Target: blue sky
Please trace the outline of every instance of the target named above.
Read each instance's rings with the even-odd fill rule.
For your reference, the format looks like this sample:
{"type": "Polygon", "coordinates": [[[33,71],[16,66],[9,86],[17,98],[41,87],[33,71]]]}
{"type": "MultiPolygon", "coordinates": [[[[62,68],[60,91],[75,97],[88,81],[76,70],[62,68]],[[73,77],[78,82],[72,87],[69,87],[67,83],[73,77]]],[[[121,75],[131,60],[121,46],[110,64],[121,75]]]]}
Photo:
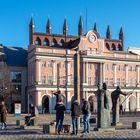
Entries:
{"type": "Polygon", "coordinates": [[[10,46],[25,47],[27,48],[29,40],[28,38],[29,34],[29,22],[32,14],[35,22],[35,31],[45,32],[45,28],[48,16],[50,17],[52,26],[53,33],[62,33],[63,22],[65,17],[67,18],[69,29],[69,34],[77,35],[78,27],[79,16],[81,15],[83,19],[84,23],[84,31],[86,34],[86,7],[87,9],[87,30],[92,30],[93,26],[96,21],[98,28],[101,37],[105,37],[107,25],[110,25],[112,33],[112,38],[118,38],[119,31],[121,26],[123,26],[125,37],[125,50],[131,46],[136,47],[140,47],[140,0],[0,0],[1,4],[0,11],[0,43],[4,45],[10,46]]]}

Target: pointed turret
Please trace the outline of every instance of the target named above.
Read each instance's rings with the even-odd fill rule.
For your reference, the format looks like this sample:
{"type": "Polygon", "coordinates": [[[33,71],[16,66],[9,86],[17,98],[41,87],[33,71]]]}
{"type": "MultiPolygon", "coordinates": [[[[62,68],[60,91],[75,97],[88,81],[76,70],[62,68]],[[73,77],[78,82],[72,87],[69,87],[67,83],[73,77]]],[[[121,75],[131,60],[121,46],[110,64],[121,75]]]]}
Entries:
{"type": "Polygon", "coordinates": [[[63,30],[63,34],[67,36],[68,34],[68,25],[65,17],[64,21],[63,30]]]}
{"type": "Polygon", "coordinates": [[[123,28],[121,26],[119,34],[119,38],[120,40],[124,40],[124,35],[123,28]]]}
{"type": "Polygon", "coordinates": [[[31,17],[30,23],[29,26],[29,43],[32,44],[33,44],[33,40],[34,28],[35,27],[33,18],[31,17]]]}
{"type": "Polygon", "coordinates": [[[109,24],[107,28],[106,37],[107,39],[111,39],[111,34],[110,27],[109,24]]]}
{"type": "Polygon", "coordinates": [[[94,27],[93,30],[93,31],[98,32],[97,26],[95,21],[94,27]]]}
{"type": "Polygon", "coordinates": [[[49,17],[47,22],[46,29],[46,33],[48,34],[52,34],[52,29],[50,19],[49,17]]]}
{"type": "Polygon", "coordinates": [[[124,34],[122,26],[120,29],[119,36],[120,41],[121,39],[122,45],[122,51],[124,48],[124,34]]]}
{"type": "Polygon", "coordinates": [[[30,26],[34,26],[34,22],[33,17],[31,17],[30,24],[30,26]]]}
{"type": "Polygon", "coordinates": [[[78,27],[78,34],[79,36],[83,35],[83,23],[81,15],[80,17],[78,27]]]}

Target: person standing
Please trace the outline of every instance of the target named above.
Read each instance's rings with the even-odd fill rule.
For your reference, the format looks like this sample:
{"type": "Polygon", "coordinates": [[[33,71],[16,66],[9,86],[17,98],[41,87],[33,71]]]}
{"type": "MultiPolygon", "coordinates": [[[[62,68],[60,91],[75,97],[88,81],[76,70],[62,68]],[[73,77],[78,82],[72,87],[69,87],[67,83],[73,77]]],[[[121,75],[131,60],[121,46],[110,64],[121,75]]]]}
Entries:
{"type": "Polygon", "coordinates": [[[83,104],[82,109],[83,117],[84,131],[81,133],[87,133],[85,132],[89,133],[90,131],[90,114],[91,116],[90,109],[90,105],[88,101],[87,100],[83,100],[83,104]]]}
{"type": "Polygon", "coordinates": [[[71,112],[72,122],[73,130],[71,134],[74,135],[76,134],[77,136],[78,130],[78,119],[80,116],[81,111],[79,102],[77,101],[79,100],[74,100],[71,106],[71,112]]]}
{"type": "Polygon", "coordinates": [[[6,121],[7,111],[4,101],[2,101],[1,106],[0,112],[1,116],[1,121],[2,125],[1,128],[2,130],[6,128],[7,126],[6,121]]]}
{"type": "Polygon", "coordinates": [[[59,89],[57,92],[53,93],[56,97],[56,105],[57,103],[57,102],[62,101],[63,101],[63,95],[59,89]]]}
{"type": "Polygon", "coordinates": [[[59,102],[57,102],[55,107],[56,113],[56,131],[59,135],[62,129],[64,117],[64,113],[66,109],[64,104],[63,104],[62,100],[59,100],[59,102]]]}

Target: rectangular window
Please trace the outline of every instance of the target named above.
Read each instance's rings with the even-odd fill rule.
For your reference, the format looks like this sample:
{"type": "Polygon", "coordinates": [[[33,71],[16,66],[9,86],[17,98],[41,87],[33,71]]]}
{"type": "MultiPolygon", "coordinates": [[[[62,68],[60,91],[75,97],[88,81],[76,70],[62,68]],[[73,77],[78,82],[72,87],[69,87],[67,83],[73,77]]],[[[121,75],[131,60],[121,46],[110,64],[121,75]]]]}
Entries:
{"type": "Polygon", "coordinates": [[[110,78],[110,86],[113,86],[114,79],[112,78],[110,78]]]}
{"type": "Polygon", "coordinates": [[[109,70],[108,64],[106,64],[105,67],[106,70],[109,70]]]}
{"type": "Polygon", "coordinates": [[[42,76],[42,84],[46,84],[46,76],[42,76]]]}
{"type": "Polygon", "coordinates": [[[125,84],[125,79],[123,79],[125,78],[121,79],[121,86],[124,86],[125,84]]]}
{"type": "Polygon", "coordinates": [[[132,71],[136,71],[136,67],[134,66],[132,66],[132,71]]]}
{"type": "Polygon", "coordinates": [[[117,85],[120,86],[120,78],[117,78],[117,85]]]}
{"type": "Polygon", "coordinates": [[[48,84],[51,85],[53,84],[53,76],[48,76],[48,84]]]}
{"type": "Polygon", "coordinates": [[[74,68],[74,63],[71,63],[71,68],[74,68]]]}
{"type": "Polygon", "coordinates": [[[19,83],[21,82],[22,75],[21,72],[16,72],[12,71],[14,72],[10,72],[10,78],[12,82],[19,83]]]}
{"type": "Polygon", "coordinates": [[[48,65],[49,68],[52,68],[53,66],[52,62],[49,62],[48,65]]]}
{"type": "Polygon", "coordinates": [[[62,84],[65,85],[66,85],[66,76],[62,77],[62,84]]]}
{"type": "Polygon", "coordinates": [[[98,77],[96,77],[98,76],[94,77],[94,85],[97,85],[98,83],[98,77]]]}
{"type": "Polygon", "coordinates": [[[88,68],[91,69],[92,69],[92,64],[88,63],[88,68]]]}
{"type": "Polygon", "coordinates": [[[118,65],[117,68],[120,72],[120,65],[118,65]]]}
{"type": "Polygon", "coordinates": [[[71,76],[71,85],[74,85],[74,76],[71,76]]]}
{"type": "Polygon", "coordinates": [[[66,68],[66,62],[64,62],[62,66],[62,68],[66,68]]]}
{"type": "Polygon", "coordinates": [[[98,70],[98,64],[94,64],[94,67],[95,71],[98,70]]]}
{"type": "Polygon", "coordinates": [[[109,85],[108,78],[105,78],[105,82],[108,86],[108,83],[109,85]]]}
{"type": "Polygon", "coordinates": [[[91,77],[88,77],[88,84],[91,85],[91,77]]]}
{"type": "Polygon", "coordinates": [[[44,60],[42,63],[42,67],[45,68],[46,68],[46,62],[44,60]]]}

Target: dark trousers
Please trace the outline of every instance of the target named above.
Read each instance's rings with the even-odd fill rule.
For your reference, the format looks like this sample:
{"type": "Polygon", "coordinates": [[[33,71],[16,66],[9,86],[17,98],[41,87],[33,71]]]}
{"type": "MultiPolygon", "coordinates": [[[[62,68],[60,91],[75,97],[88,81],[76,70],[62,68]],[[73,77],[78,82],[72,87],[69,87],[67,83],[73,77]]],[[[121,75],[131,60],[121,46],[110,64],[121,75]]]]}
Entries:
{"type": "Polygon", "coordinates": [[[73,133],[78,133],[78,117],[73,117],[72,115],[72,121],[73,129],[73,133]]]}
{"type": "Polygon", "coordinates": [[[83,115],[83,120],[84,128],[84,132],[89,132],[90,130],[90,121],[89,123],[90,119],[90,115],[83,115]]]}
{"type": "Polygon", "coordinates": [[[61,115],[56,115],[56,129],[59,131],[61,131],[63,125],[64,115],[63,114],[61,115]]]}

